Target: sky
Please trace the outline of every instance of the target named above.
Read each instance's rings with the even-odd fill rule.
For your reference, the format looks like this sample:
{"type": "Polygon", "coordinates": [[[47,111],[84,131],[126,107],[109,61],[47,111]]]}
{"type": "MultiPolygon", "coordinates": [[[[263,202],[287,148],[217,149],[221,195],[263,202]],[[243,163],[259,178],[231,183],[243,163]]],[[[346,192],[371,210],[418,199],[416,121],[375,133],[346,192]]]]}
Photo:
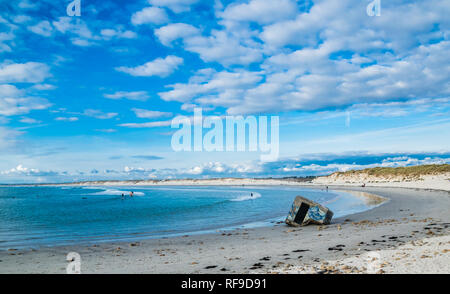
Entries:
{"type": "Polygon", "coordinates": [[[397,166],[450,163],[450,2],[439,0],[418,1],[381,0],[380,16],[368,16],[369,0],[245,0],[239,1],[163,0],[115,1],[80,0],[81,16],[69,16],[66,11],[71,0],[0,0],[0,183],[38,183],[109,179],[154,179],[232,177],[278,177],[317,175],[376,166],[397,166]],[[279,117],[279,156],[275,160],[261,161],[261,151],[227,152],[174,151],[170,142],[177,130],[171,127],[172,118],[182,115],[191,119],[195,108],[201,108],[204,116],[279,117]]]}

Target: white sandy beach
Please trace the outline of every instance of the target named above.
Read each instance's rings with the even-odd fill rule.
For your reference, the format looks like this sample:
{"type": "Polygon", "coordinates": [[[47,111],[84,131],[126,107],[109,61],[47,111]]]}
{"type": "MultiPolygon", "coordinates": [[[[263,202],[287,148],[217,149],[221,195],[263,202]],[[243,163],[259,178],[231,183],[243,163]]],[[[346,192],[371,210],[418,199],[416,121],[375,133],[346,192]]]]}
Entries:
{"type": "Polygon", "coordinates": [[[71,186],[128,186],[132,185],[139,186],[193,186],[197,185],[208,186],[275,186],[279,185],[296,186],[362,186],[363,184],[367,187],[391,187],[421,189],[428,189],[450,191],[450,173],[445,173],[436,175],[423,175],[417,178],[393,177],[383,178],[366,175],[342,176],[335,174],[315,178],[311,181],[297,181],[292,179],[240,178],[197,179],[156,180],[120,181],[96,181],[67,184],[60,184],[71,186]]]}
{"type": "Polygon", "coordinates": [[[82,273],[286,273],[315,272],[344,273],[348,272],[361,273],[368,273],[367,253],[378,253],[380,257],[380,267],[375,270],[379,273],[395,273],[399,272],[416,273],[448,273],[448,257],[450,246],[448,238],[450,194],[444,191],[396,188],[360,187],[345,188],[378,195],[390,200],[372,210],[340,218],[334,219],[331,225],[294,228],[281,224],[269,227],[220,232],[209,234],[129,242],[103,243],[88,246],[80,245],[45,248],[37,250],[17,250],[0,252],[0,273],[65,273],[67,264],[66,257],[69,252],[78,252],[82,258],[81,269],[82,273]],[[336,268],[328,267],[334,263],[340,264],[336,268]]]}
{"type": "Polygon", "coordinates": [[[442,274],[446,274],[450,273],[450,235],[438,236],[440,237],[425,238],[420,240],[410,241],[405,244],[392,249],[387,249],[371,251],[349,257],[343,257],[339,259],[323,261],[322,264],[293,266],[278,270],[273,271],[273,273],[286,274],[308,274],[321,272],[332,273],[342,273],[346,274],[357,273],[382,274],[420,274],[425,273],[442,274]]]}
{"type": "Polygon", "coordinates": [[[393,176],[384,178],[372,176],[367,174],[349,175],[343,175],[334,174],[327,176],[315,178],[312,182],[313,184],[320,185],[333,185],[356,186],[360,186],[364,184],[367,187],[392,187],[426,189],[450,191],[450,173],[442,173],[444,174],[430,175],[423,175],[418,178],[406,178],[402,176],[393,176]]]}

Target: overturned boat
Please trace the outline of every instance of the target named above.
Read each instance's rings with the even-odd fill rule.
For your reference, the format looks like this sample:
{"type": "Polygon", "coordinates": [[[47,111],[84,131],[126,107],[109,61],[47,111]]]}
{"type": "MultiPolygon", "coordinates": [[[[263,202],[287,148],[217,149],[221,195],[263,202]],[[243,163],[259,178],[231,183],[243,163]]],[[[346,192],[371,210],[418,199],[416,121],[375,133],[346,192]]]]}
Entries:
{"type": "Polygon", "coordinates": [[[285,221],[288,225],[295,226],[302,226],[307,225],[311,223],[314,224],[325,225],[330,223],[333,216],[333,212],[327,208],[315,202],[301,196],[297,196],[294,201],[291,209],[285,221]]]}

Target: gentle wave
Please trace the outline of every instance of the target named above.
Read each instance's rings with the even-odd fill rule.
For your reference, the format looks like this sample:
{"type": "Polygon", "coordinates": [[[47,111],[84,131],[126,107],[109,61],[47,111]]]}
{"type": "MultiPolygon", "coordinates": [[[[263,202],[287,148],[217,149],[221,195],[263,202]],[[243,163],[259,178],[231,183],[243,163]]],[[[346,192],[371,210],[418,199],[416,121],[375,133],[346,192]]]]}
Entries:
{"type": "Polygon", "coordinates": [[[250,195],[243,195],[236,198],[230,200],[230,201],[237,202],[250,200],[254,200],[261,197],[261,194],[259,193],[253,192],[253,197],[250,193],[250,195]]]}
{"type": "Polygon", "coordinates": [[[342,196],[337,194],[336,195],[336,196],[328,200],[321,200],[323,199],[317,200],[321,205],[322,205],[326,206],[330,204],[334,203],[342,199],[342,196]]]}
{"type": "MultiPolygon", "coordinates": [[[[119,196],[123,194],[126,196],[129,196],[130,192],[131,191],[126,191],[111,189],[107,189],[107,190],[90,194],[88,195],[119,195],[119,196]]],[[[146,195],[142,192],[134,192],[133,195],[136,196],[143,196],[146,195]]]]}

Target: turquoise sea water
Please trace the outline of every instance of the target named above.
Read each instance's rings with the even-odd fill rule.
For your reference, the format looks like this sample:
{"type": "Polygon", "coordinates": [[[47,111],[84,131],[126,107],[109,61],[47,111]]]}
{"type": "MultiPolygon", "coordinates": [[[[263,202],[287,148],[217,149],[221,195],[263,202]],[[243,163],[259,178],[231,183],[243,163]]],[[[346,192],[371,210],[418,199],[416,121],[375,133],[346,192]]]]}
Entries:
{"type": "Polygon", "coordinates": [[[17,248],[32,248],[79,243],[91,244],[100,242],[125,240],[129,241],[142,239],[211,232],[219,230],[266,225],[270,225],[279,220],[284,220],[296,195],[301,195],[331,208],[337,217],[369,209],[362,199],[342,192],[328,191],[295,187],[275,187],[247,186],[243,187],[207,186],[120,187],[42,187],[0,187],[0,249],[17,248]],[[134,197],[129,196],[130,190],[134,191],[134,197]],[[126,194],[123,200],[121,194],[126,194]]]}

